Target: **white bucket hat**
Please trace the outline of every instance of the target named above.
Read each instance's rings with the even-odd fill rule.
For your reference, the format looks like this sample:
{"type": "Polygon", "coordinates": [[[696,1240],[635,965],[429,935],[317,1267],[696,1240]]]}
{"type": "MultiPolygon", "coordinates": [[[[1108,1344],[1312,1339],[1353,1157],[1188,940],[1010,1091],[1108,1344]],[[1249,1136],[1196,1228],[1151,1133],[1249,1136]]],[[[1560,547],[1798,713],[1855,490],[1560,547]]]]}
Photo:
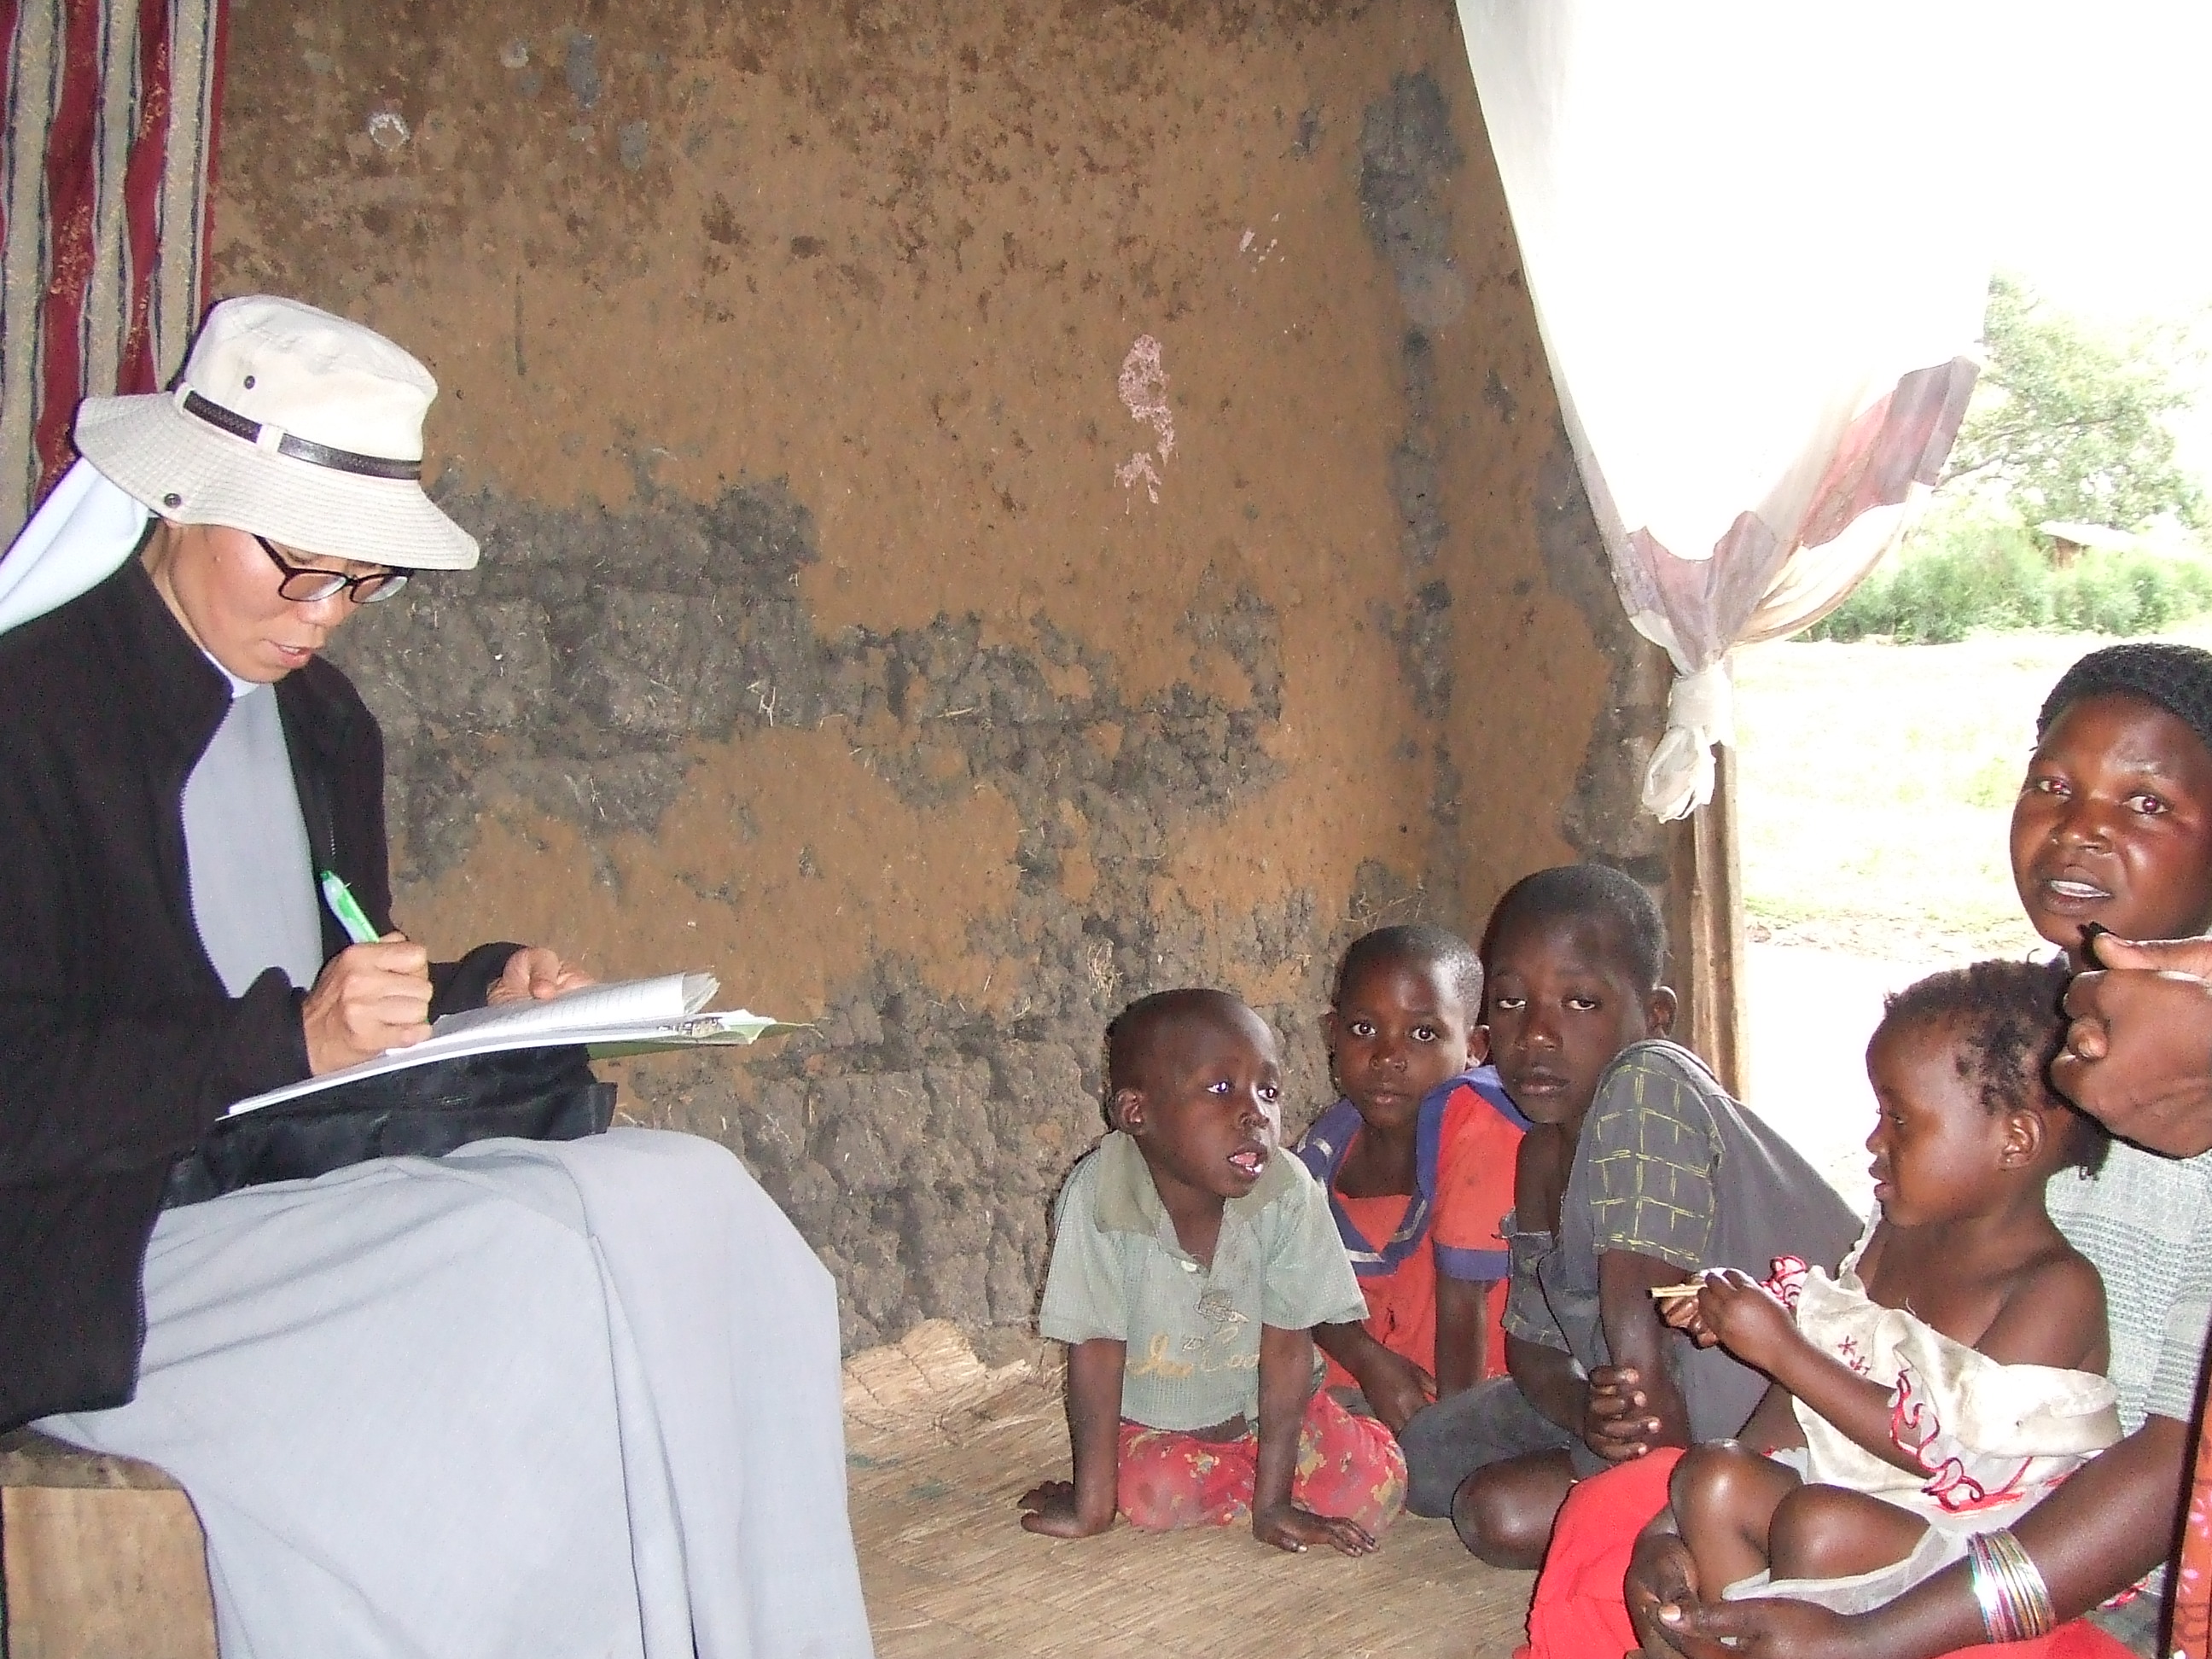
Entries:
{"type": "Polygon", "coordinates": [[[96,469],[155,514],[178,523],[223,525],[266,537],[302,553],[416,569],[467,569],[477,562],[478,544],[434,506],[421,489],[423,419],[437,390],[433,377],[411,355],[370,329],[299,302],[273,296],[239,296],[211,309],[173,392],[85,399],[74,428],[77,449],[96,469]]]}

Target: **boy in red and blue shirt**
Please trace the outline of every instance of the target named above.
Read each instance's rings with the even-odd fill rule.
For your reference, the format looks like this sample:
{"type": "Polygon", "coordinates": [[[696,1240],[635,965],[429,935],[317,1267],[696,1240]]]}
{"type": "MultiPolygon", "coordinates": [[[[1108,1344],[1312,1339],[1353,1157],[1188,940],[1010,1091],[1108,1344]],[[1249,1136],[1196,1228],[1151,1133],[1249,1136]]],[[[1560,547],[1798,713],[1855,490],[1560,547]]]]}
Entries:
{"type": "Polygon", "coordinates": [[[1401,925],[1366,933],[1349,948],[1340,968],[1327,1026],[1334,1072],[1345,1096],[1308,1129],[1297,1153],[1328,1193],[1333,1216],[1368,1304],[1363,1323],[1319,1327],[1315,1338],[1328,1358],[1327,1385],[1357,1391],[1394,1432],[1425,1404],[1505,1371],[1498,1283],[1510,1276],[1502,1221],[1512,1211],[1515,1156],[1527,1123],[1486,1060],[1481,962],[1468,942],[1441,928],[1401,925]]]}

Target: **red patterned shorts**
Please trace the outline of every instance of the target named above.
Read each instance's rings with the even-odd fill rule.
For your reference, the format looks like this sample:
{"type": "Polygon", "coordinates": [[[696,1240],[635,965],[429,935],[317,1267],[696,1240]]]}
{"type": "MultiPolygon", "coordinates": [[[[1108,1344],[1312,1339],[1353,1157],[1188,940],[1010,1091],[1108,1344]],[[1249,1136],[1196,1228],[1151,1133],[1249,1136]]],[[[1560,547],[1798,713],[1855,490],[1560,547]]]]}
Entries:
{"type": "MultiPolygon", "coordinates": [[[[1257,1433],[1231,1442],[1210,1442],[1182,1431],[1156,1429],[1125,1419],[1121,1423],[1117,1504],[1133,1527],[1154,1531],[1249,1522],[1256,1474],[1257,1433]]],[[[1309,1403],[1303,1422],[1291,1496],[1299,1507],[1327,1517],[1351,1519],[1377,1536],[1403,1507],[1407,1477],[1404,1458],[1391,1431],[1377,1419],[1355,1417],[1321,1389],[1309,1403]]]]}

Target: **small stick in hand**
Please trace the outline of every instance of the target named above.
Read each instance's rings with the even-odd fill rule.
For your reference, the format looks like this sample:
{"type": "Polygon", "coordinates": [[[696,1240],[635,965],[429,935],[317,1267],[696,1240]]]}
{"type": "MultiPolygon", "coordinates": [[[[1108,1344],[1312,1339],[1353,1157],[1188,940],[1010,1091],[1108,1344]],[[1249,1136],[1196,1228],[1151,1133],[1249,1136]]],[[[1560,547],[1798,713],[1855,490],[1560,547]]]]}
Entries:
{"type": "Polygon", "coordinates": [[[1675,1285],[1650,1287],[1649,1294],[1654,1300],[1663,1301],[1680,1299],[1697,1296],[1704,1287],[1702,1278],[1675,1285]]]}

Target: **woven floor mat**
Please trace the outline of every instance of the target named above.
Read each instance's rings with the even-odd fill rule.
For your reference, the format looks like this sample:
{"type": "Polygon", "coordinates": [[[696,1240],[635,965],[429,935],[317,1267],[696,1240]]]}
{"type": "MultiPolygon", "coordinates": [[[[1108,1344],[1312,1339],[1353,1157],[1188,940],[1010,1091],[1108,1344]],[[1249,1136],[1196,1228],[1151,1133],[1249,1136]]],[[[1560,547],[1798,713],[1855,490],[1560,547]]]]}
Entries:
{"type": "Polygon", "coordinates": [[[1390,1528],[1378,1553],[1358,1561],[1319,1552],[1296,1557],[1259,1546],[1243,1527],[1159,1537],[1119,1526],[1099,1538],[1060,1542],[1028,1534],[1017,1524],[1016,1498],[1038,1480],[1066,1476],[1068,1454],[1055,1352],[1042,1342],[986,1364],[951,1325],[933,1321],[897,1345],[857,1355],[846,1367],[845,1399],[852,1521],[880,1659],[1026,1659],[1029,1655],[1157,1659],[1188,1654],[1217,1659],[1357,1659],[1389,1655],[1419,1659],[1504,1659],[1520,1640],[1531,1576],[1486,1568],[1466,1554],[1445,1523],[1404,1516],[1390,1528]]]}

